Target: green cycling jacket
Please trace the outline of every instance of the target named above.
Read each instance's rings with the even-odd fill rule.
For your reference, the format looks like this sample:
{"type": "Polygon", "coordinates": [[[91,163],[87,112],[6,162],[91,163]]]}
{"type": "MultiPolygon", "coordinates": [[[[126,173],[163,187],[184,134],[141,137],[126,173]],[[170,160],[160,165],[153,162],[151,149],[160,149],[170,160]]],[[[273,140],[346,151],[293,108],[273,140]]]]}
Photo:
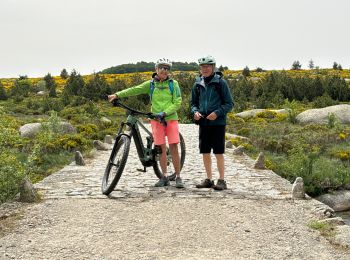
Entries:
{"type": "MultiPolygon", "coordinates": [[[[181,107],[182,100],[181,93],[178,82],[174,79],[173,82],[174,90],[172,94],[169,88],[169,79],[164,81],[160,81],[154,80],[155,88],[152,96],[151,105],[151,112],[157,114],[155,113],[166,112],[166,118],[165,116],[166,121],[171,120],[178,120],[178,115],[176,111],[181,107]]],[[[149,80],[144,82],[139,85],[126,89],[115,93],[119,98],[123,98],[131,96],[134,96],[142,94],[150,94],[150,89],[151,83],[150,85],[151,80],[149,80]]]]}

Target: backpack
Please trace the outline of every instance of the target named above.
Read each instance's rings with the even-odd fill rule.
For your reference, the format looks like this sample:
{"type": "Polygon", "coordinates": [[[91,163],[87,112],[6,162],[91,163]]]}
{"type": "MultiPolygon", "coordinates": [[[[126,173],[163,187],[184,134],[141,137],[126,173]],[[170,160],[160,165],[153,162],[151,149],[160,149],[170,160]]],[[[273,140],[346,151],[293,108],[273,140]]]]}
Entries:
{"type": "MultiPolygon", "coordinates": [[[[152,101],[153,94],[155,87],[155,83],[153,78],[150,82],[150,100],[152,101]]],[[[167,80],[169,81],[169,90],[171,94],[172,95],[173,95],[174,89],[174,83],[172,79],[167,80]]]]}

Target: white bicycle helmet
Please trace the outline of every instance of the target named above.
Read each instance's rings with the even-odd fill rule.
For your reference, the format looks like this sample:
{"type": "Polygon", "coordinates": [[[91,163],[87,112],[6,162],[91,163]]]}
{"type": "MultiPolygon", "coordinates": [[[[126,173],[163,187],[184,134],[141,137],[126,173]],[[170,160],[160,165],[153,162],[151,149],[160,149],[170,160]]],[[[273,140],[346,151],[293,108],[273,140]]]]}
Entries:
{"type": "Polygon", "coordinates": [[[157,61],[155,65],[156,69],[157,68],[162,65],[167,66],[170,68],[172,67],[172,63],[169,59],[163,58],[158,60],[157,61]]]}
{"type": "Polygon", "coordinates": [[[199,59],[198,60],[199,65],[203,65],[208,64],[215,65],[216,63],[215,58],[209,55],[209,56],[204,57],[199,59]]]}

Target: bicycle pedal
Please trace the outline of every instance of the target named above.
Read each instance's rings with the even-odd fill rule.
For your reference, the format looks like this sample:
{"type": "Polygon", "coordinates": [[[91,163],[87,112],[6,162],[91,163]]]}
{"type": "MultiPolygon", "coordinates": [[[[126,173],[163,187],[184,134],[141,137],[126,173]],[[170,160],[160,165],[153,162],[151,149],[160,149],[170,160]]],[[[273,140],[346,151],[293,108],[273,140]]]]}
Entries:
{"type": "Polygon", "coordinates": [[[138,167],[137,171],[142,172],[146,172],[146,167],[143,168],[145,169],[139,169],[138,167]]]}

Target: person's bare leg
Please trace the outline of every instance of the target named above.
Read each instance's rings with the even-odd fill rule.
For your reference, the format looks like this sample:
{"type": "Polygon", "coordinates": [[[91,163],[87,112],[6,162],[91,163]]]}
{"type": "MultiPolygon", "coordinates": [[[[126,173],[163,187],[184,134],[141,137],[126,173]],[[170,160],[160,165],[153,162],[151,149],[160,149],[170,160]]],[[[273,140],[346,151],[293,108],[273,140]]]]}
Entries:
{"type": "Polygon", "coordinates": [[[167,163],[166,148],[166,144],[162,144],[164,145],[160,145],[162,152],[160,155],[160,164],[162,172],[164,176],[167,176],[167,163]]]}
{"type": "Polygon", "coordinates": [[[179,177],[180,175],[180,158],[178,148],[178,144],[169,144],[170,151],[172,158],[172,160],[175,171],[176,176],[179,177]]]}
{"type": "Polygon", "coordinates": [[[220,175],[219,179],[224,180],[224,174],[225,168],[224,159],[224,155],[222,154],[215,154],[216,159],[217,163],[217,167],[219,172],[219,177],[220,175]]]}
{"type": "Polygon", "coordinates": [[[212,178],[212,169],[211,154],[209,153],[203,153],[203,161],[205,168],[207,176],[207,178],[211,180],[212,178]]]}

